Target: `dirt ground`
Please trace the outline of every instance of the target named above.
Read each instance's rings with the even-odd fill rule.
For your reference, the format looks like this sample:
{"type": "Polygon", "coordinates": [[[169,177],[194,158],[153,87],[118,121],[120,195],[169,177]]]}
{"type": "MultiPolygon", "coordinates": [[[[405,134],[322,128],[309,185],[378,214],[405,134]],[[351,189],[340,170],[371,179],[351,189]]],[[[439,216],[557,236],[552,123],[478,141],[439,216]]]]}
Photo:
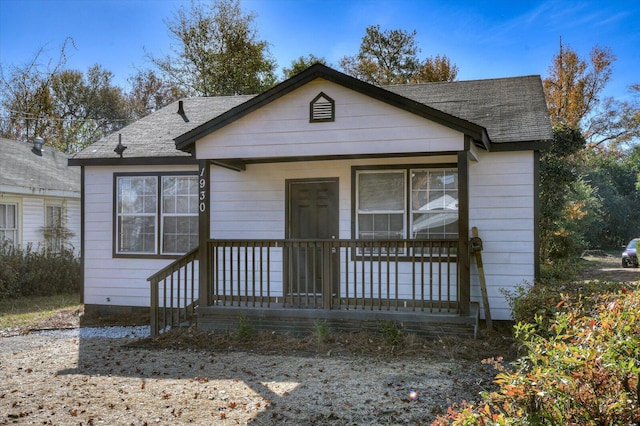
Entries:
{"type": "MultiPolygon", "coordinates": [[[[311,334],[307,339],[266,333],[242,341],[229,335],[201,333],[191,329],[184,329],[153,339],[68,338],[6,332],[0,339],[0,424],[107,425],[201,424],[232,425],[242,424],[259,425],[373,425],[428,424],[454,402],[477,400],[479,392],[493,388],[494,370],[480,360],[494,356],[513,355],[508,332],[483,333],[476,340],[449,337],[427,340],[405,335],[399,344],[390,345],[381,334],[333,334],[323,339],[311,334]]],[[[640,281],[640,269],[622,269],[615,258],[587,259],[592,279],[640,281]]],[[[62,314],[41,327],[78,326],[81,318],[78,311],[62,314]]]]}

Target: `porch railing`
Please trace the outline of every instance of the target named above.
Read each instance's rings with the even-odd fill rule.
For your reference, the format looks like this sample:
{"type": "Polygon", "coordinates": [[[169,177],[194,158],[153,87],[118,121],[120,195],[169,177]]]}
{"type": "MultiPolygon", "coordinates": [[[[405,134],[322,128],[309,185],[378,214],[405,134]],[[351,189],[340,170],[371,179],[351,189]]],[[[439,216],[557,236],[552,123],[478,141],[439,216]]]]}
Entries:
{"type": "Polygon", "coordinates": [[[458,240],[333,240],[210,240],[208,244],[211,257],[212,304],[219,306],[255,307],[264,308],[306,308],[352,310],[408,310],[412,311],[458,313],[460,289],[457,256],[458,240]]]}
{"type": "Polygon", "coordinates": [[[148,278],[150,285],[150,297],[151,335],[156,336],[162,331],[191,321],[197,301],[199,250],[195,248],[148,278]]]}

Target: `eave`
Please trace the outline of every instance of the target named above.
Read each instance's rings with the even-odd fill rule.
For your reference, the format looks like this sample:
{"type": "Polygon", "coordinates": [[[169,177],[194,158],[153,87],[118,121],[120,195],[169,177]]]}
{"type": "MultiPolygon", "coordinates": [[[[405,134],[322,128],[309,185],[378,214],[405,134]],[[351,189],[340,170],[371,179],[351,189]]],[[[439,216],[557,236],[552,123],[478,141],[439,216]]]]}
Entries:
{"type": "Polygon", "coordinates": [[[490,140],[486,131],[483,127],[460,118],[456,117],[371,84],[362,81],[334,70],[321,64],[315,64],[299,74],[279,84],[257,96],[233,108],[213,119],[175,138],[176,148],[190,153],[195,145],[196,141],[217,130],[224,127],[315,79],[320,78],[340,85],[398,108],[461,132],[489,147],[490,140]]]}

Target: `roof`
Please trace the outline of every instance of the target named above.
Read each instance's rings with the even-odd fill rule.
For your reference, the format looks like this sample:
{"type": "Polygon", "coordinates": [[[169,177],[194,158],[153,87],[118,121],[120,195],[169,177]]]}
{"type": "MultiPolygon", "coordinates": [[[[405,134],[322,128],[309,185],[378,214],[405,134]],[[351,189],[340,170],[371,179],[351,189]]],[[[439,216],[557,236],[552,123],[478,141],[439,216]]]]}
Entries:
{"type": "Polygon", "coordinates": [[[120,160],[120,156],[114,151],[121,135],[122,145],[127,147],[123,154],[123,158],[129,159],[136,158],[151,158],[164,159],[168,157],[181,157],[185,161],[191,160],[192,156],[188,153],[177,150],[174,139],[184,133],[218,116],[232,108],[254,97],[254,96],[243,96],[201,97],[189,98],[174,102],[167,106],[103,138],[81,151],[72,156],[71,164],[84,163],[93,159],[115,159],[120,160]],[[185,113],[181,116],[178,111],[181,102],[185,113]]]}
{"type": "Polygon", "coordinates": [[[80,193],[80,171],[76,168],[67,166],[68,156],[48,146],[44,146],[40,154],[35,151],[32,144],[8,139],[0,138],[0,186],[25,188],[31,191],[56,191],[75,192],[80,193]]]}
{"type": "Polygon", "coordinates": [[[485,128],[493,144],[520,142],[547,141],[553,138],[551,126],[542,84],[540,76],[532,75],[530,76],[451,82],[439,82],[410,85],[399,85],[385,87],[390,91],[427,105],[452,115],[464,118],[485,128]]]}
{"type": "Polygon", "coordinates": [[[494,79],[380,87],[364,82],[320,64],[315,64],[293,77],[258,95],[188,98],[174,103],[100,140],[72,157],[70,164],[120,164],[137,159],[165,161],[169,158],[177,162],[195,161],[190,152],[196,140],[236,120],[316,78],[323,78],[465,133],[487,146],[496,147],[503,144],[511,149],[520,144],[527,149],[539,149],[539,143],[552,140],[552,132],[540,76],[529,76],[494,79]],[[122,138],[122,144],[127,147],[121,160],[114,150],[118,143],[119,133],[122,138]],[[177,114],[181,103],[184,111],[183,115],[177,114]]]}

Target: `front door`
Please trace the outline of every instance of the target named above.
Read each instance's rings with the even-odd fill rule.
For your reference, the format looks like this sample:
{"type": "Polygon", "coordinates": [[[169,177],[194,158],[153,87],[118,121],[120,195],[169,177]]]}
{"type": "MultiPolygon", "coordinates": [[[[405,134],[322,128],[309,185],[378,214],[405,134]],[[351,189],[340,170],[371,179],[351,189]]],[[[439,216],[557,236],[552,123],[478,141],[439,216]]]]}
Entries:
{"type": "Polygon", "coordinates": [[[339,251],[314,241],[338,238],[339,224],[338,203],[338,178],[323,179],[287,180],[288,209],[287,214],[287,239],[302,240],[287,251],[286,260],[288,272],[286,288],[290,302],[299,306],[327,306],[328,298],[337,294],[339,287],[339,251]]]}

